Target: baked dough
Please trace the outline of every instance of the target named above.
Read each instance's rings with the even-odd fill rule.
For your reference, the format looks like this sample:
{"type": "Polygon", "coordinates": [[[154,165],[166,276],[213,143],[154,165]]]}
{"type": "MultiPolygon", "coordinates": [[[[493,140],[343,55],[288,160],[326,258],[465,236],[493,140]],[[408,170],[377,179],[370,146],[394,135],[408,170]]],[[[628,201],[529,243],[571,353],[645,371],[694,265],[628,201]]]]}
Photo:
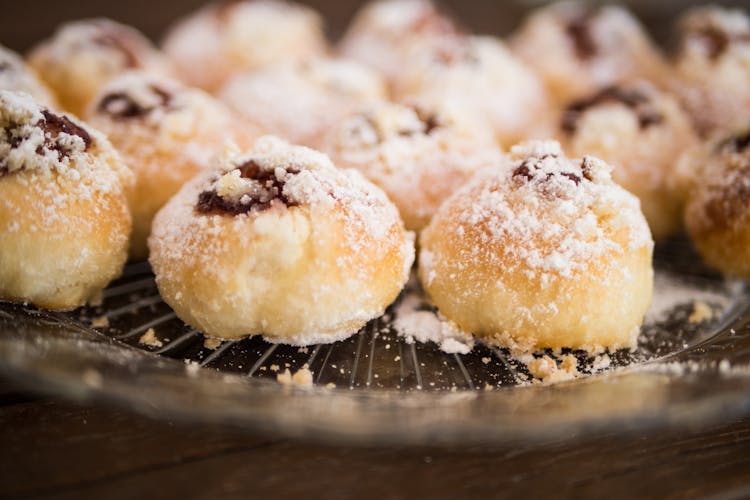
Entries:
{"type": "Polygon", "coordinates": [[[593,155],[615,166],[612,176],[615,181],[640,199],[642,209],[656,241],[663,240],[681,230],[686,187],[681,166],[682,155],[698,146],[698,141],[689,118],[673,97],[656,89],[653,85],[641,81],[606,88],[581,100],[570,103],[565,109],[559,121],[558,132],[566,152],[574,157],[593,155]]]}
{"type": "Polygon", "coordinates": [[[277,135],[292,143],[318,148],[323,134],[354,110],[371,102],[388,98],[385,83],[377,73],[355,62],[341,59],[317,58],[309,61],[275,65],[269,68],[240,74],[232,78],[218,94],[232,108],[270,134],[277,135]]]}
{"type": "Polygon", "coordinates": [[[125,192],[132,184],[132,175],[104,136],[73,118],[42,107],[26,94],[0,90],[0,299],[32,303],[40,307],[57,310],[68,310],[80,306],[99,294],[108,283],[120,274],[126,259],[131,222],[125,192]]]}
{"type": "Polygon", "coordinates": [[[185,322],[212,337],[231,339],[261,333],[268,341],[296,345],[334,342],[354,334],[370,320],[382,314],[406,283],[414,257],[413,234],[406,231],[395,207],[382,192],[354,170],[337,169],[325,155],[303,147],[292,146],[278,138],[269,136],[259,139],[252,151],[244,155],[228,153],[217,171],[201,174],[188,184],[157,214],[149,241],[150,259],[162,297],[185,322]]]}
{"type": "Polygon", "coordinates": [[[495,164],[501,154],[490,129],[483,121],[474,119],[446,106],[402,105],[384,102],[371,106],[349,117],[331,131],[324,148],[338,167],[357,168],[369,179],[384,190],[398,208],[408,229],[419,231],[426,225],[442,203],[480,168],[495,164]]]}
{"type": "Polygon", "coordinates": [[[107,19],[90,19],[66,23],[59,27],[52,37],[38,44],[32,51],[28,62],[55,94],[61,108],[78,116],[83,116],[85,109],[104,84],[114,77],[126,71],[139,69],[160,74],[170,74],[171,70],[167,61],[145,37],[134,29],[107,19]]]}
{"type": "Polygon", "coordinates": [[[242,0],[212,3],[178,21],[168,32],[163,45],[165,51],[175,65],[180,76],[186,83],[212,92],[218,90],[232,75],[249,70],[254,70],[283,61],[289,62],[321,55],[327,50],[327,42],[323,33],[323,20],[316,12],[307,7],[282,0],[242,0]]]}
{"type": "Polygon", "coordinates": [[[32,96],[38,102],[48,107],[53,108],[57,107],[57,103],[50,90],[43,84],[32,70],[28,67],[20,56],[12,51],[0,45],[0,90],[6,90],[24,92],[32,96]]]}
{"type": "Polygon", "coordinates": [[[261,134],[258,129],[236,116],[219,101],[201,90],[189,88],[173,80],[143,72],[128,72],[110,81],[95,98],[86,115],[88,121],[107,135],[136,176],[136,184],[129,201],[133,218],[133,233],[131,238],[130,255],[134,260],[147,258],[147,240],[154,215],[187,181],[211,164],[212,157],[219,152],[226,140],[245,148],[250,147],[261,134]]]}
{"type": "Polygon", "coordinates": [[[625,8],[613,5],[595,5],[584,2],[557,2],[532,12],[510,39],[510,45],[515,54],[532,67],[545,83],[553,100],[560,105],[575,99],[582,98],[606,87],[638,78],[658,83],[664,83],[668,77],[668,69],[663,57],[636,18],[625,8]]]}
{"type": "Polygon", "coordinates": [[[695,153],[691,163],[696,177],[685,209],[685,223],[689,234],[698,251],[708,264],[726,274],[743,278],[750,278],[750,129],[746,128],[707,144],[705,148],[695,153]]]}
{"type": "Polygon", "coordinates": [[[679,19],[679,49],[675,64],[675,79],[673,89],[681,98],[683,104],[690,113],[699,132],[707,137],[713,134],[726,135],[746,126],[750,121],[750,27],[750,17],[741,9],[728,9],[715,6],[707,6],[690,10],[679,19]]]}
{"type": "Polygon", "coordinates": [[[565,158],[557,142],[529,142],[514,147],[509,158],[497,166],[483,170],[445,202],[420,237],[419,275],[425,290],[443,315],[463,329],[492,344],[527,351],[549,348],[567,348],[597,351],[603,349],[634,348],[642,321],[651,301],[653,284],[652,256],[653,242],[637,199],[612,181],[608,164],[592,157],[575,160],[565,158]]]}

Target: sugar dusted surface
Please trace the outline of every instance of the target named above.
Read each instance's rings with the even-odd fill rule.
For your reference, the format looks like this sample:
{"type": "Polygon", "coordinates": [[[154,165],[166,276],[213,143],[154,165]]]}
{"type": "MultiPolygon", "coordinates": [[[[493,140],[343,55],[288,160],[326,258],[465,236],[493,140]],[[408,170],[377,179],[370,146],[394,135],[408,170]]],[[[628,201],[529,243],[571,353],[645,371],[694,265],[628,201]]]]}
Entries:
{"type": "Polygon", "coordinates": [[[26,65],[22,58],[15,53],[0,45],[0,89],[14,91],[25,92],[33,96],[39,101],[47,105],[53,105],[54,99],[50,93],[26,65]]]}

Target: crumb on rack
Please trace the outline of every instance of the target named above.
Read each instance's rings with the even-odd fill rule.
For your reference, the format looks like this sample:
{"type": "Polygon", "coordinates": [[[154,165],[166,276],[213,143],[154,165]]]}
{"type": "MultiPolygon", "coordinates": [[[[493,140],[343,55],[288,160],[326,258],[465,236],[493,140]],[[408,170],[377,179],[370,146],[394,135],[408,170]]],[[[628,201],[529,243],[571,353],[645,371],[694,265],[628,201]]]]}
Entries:
{"type": "Polygon", "coordinates": [[[153,328],[149,328],[140,338],[138,342],[143,345],[146,345],[152,347],[163,347],[163,342],[156,337],[155,331],[153,328]]]}
{"type": "Polygon", "coordinates": [[[694,324],[704,322],[712,319],[714,314],[713,311],[709,305],[702,301],[695,301],[693,304],[693,310],[688,319],[689,322],[694,324]]]}
{"type": "Polygon", "coordinates": [[[580,373],[577,368],[577,359],[572,355],[564,355],[559,366],[557,365],[556,361],[547,355],[533,359],[525,364],[533,377],[545,383],[553,383],[571,380],[579,377],[580,373]]]}
{"type": "Polygon", "coordinates": [[[271,364],[273,365],[270,365],[270,370],[274,372],[278,372],[280,369],[279,365],[275,364],[271,364]]]}
{"type": "Polygon", "coordinates": [[[107,328],[110,326],[109,321],[107,316],[101,316],[99,317],[93,318],[91,322],[91,326],[94,328],[107,328]]]}
{"type": "Polygon", "coordinates": [[[203,344],[206,349],[214,350],[220,346],[222,342],[222,340],[217,338],[211,337],[205,337],[204,340],[203,344]]]}
{"type": "Polygon", "coordinates": [[[309,369],[307,363],[293,374],[292,374],[288,368],[283,372],[277,375],[277,380],[280,384],[289,386],[292,385],[306,387],[312,386],[313,382],[313,374],[309,369]]]}

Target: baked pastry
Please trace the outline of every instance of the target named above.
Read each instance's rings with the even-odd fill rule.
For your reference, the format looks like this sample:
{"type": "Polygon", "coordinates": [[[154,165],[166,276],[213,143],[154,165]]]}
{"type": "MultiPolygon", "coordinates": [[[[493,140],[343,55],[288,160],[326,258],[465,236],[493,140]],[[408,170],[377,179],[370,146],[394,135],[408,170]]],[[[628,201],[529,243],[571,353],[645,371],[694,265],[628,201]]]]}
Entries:
{"type": "Polygon", "coordinates": [[[375,0],[365,5],[356,15],[340,43],[338,49],[343,56],[360,62],[380,72],[389,80],[395,79],[409,64],[408,54],[411,45],[435,38],[456,34],[460,31],[452,19],[439,11],[431,0],[375,0]]]}
{"type": "Polygon", "coordinates": [[[582,2],[560,2],[538,9],[531,14],[511,38],[509,43],[514,53],[533,68],[545,83],[554,101],[560,104],[584,97],[604,88],[636,78],[663,84],[668,75],[666,62],[636,18],[622,7],[611,5],[597,6],[582,2]]]}
{"type": "Polygon", "coordinates": [[[5,90],[23,92],[31,95],[38,102],[48,107],[53,108],[57,107],[56,101],[52,94],[25,63],[21,57],[12,51],[0,45],[0,90],[5,90]]]}
{"type": "Polygon", "coordinates": [[[259,140],[250,154],[227,154],[217,171],[201,174],[186,185],[156,216],[149,241],[150,259],[161,295],[183,321],[212,337],[231,339],[259,333],[270,341],[298,345],[337,341],[353,334],[371,319],[382,314],[406,283],[414,256],[413,234],[406,231],[395,207],[381,191],[353,170],[337,169],[325,155],[304,147],[294,146],[270,135],[259,140]]]}
{"type": "Polygon", "coordinates": [[[38,44],[29,55],[29,63],[56,95],[61,107],[65,110],[81,116],[90,102],[103,85],[112,78],[126,71],[137,69],[168,75],[171,71],[166,60],[146,38],[134,29],[107,19],[89,19],[67,23],[61,26],[51,38],[38,44]]]}
{"type": "Polygon", "coordinates": [[[424,102],[447,103],[464,108],[485,119],[502,145],[507,147],[524,138],[548,135],[539,127],[546,125],[547,99],[543,86],[534,73],[510,53],[501,40],[486,36],[466,36],[462,37],[447,37],[412,46],[409,66],[404,68],[394,84],[394,93],[397,100],[419,99],[424,102]]]}
{"type": "Polygon", "coordinates": [[[327,42],[322,30],[323,24],[322,18],[310,8],[281,0],[243,0],[211,3],[176,23],[169,31],[163,44],[163,48],[175,65],[180,76],[186,83],[214,92],[233,75],[248,70],[256,70],[280,61],[289,62],[323,54],[327,49],[327,42]]]}
{"type": "Polygon", "coordinates": [[[606,88],[581,100],[570,103],[565,109],[559,122],[558,132],[566,152],[574,157],[593,155],[615,166],[612,175],[614,180],[640,199],[642,209],[656,241],[663,240],[682,229],[682,212],[686,188],[679,165],[682,154],[697,146],[698,142],[688,117],[673,97],[660,91],[646,82],[634,82],[606,88]]]}
{"type": "Polygon", "coordinates": [[[325,143],[324,149],[338,167],[356,168],[375,184],[382,188],[399,209],[407,228],[416,231],[424,227],[443,202],[479,169],[497,163],[501,153],[490,130],[484,123],[447,106],[403,105],[384,102],[370,106],[346,119],[332,129],[325,143]]]}
{"type": "Polygon", "coordinates": [[[483,170],[446,201],[420,236],[419,275],[425,290],[443,315],[461,328],[492,344],[527,351],[546,348],[569,348],[593,351],[635,347],[640,325],[651,302],[653,283],[652,253],[653,242],[637,199],[612,181],[608,164],[592,157],[575,160],[565,158],[557,142],[528,142],[512,147],[510,158],[495,167],[483,170]]]}
{"type": "Polygon", "coordinates": [[[131,227],[125,191],[132,181],[132,175],[105,137],[72,117],[54,112],[38,104],[27,94],[0,90],[0,299],[31,303],[48,309],[67,310],[80,306],[101,292],[107,284],[121,273],[127,254],[128,237],[131,227]]]}
{"type": "Polygon", "coordinates": [[[679,50],[674,63],[676,77],[673,90],[680,96],[682,103],[690,113],[697,129],[704,137],[714,133],[725,135],[750,122],[750,28],[750,17],[740,9],[726,9],[716,6],[708,6],[689,10],[679,21],[679,50]]]}
{"type": "Polygon", "coordinates": [[[355,62],[338,59],[317,58],[309,61],[279,65],[234,76],[218,94],[230,107],[261,127],[267,133],[277,135],[292,143],[315,147],[319,146],[323,133],[357,108],[367,103],[387,98],[385,84],[378,74],[355,62]]]}
{"type": "Polygon", "coordinates": [[[250,147],[260,134],[257,129],[237,117],[219,101],[202,91],[186,87],[173,80],[142,72],[129,72],[109,81],[95,99],[86,114],[87,121],[106,134],[135,174],[136,184],[129,201],[133,220],[133,230],[130,246],[130,257],[136,259],[147,258],[147,240],[154,215],[185,183],[200,171],[209,167],[212,158],[226,141],[232,141],[242,147],[250,147]]]}
{"type": "Polygon", "coordinates": [[[692,161],[695,179],[685,210],[685,222],[688,233],[699,253],[708,264],[726,274],[750,279],[750,126],[734,133],[707,144],[705,148],[694,154],[692,161]]]}

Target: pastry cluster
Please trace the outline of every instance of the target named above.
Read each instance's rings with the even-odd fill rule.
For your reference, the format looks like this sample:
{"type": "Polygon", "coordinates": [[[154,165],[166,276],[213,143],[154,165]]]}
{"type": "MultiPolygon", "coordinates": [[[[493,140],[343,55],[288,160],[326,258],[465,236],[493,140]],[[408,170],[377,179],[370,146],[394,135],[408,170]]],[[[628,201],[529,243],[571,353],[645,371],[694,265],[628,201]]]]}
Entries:
{"type": "Polygon", "coordinates": [[[429,0],[374,0],[359,11],[337,45],[325,38],[323,18],[310,8],[279,0],[244,0],[211,4],[173,24],[159,48],[134,29],[103,18],[69,22],[22,57],[0,46],[0,299],[68,311],[94,299],[120,273],[127,259],[150,261],[161,295],[183,321],[211,337],[227,339],[261,334],[270,341],[298,345],[337,341],[353,334],[395,302],[415,266],[426,295],[453,326],[490,344],[521,350],[572,348],[594,351],[634,347],[653,292],[653,245],[685,230],[707,262],[726,274],[750,278],[750,20],[744,11],[713,7],[692,8],[675,25],[679,42],[673,54],[665,54],[626,8],[574,2],[556,3],[534,10],[508,39],[473,35],[429,0]]]}

